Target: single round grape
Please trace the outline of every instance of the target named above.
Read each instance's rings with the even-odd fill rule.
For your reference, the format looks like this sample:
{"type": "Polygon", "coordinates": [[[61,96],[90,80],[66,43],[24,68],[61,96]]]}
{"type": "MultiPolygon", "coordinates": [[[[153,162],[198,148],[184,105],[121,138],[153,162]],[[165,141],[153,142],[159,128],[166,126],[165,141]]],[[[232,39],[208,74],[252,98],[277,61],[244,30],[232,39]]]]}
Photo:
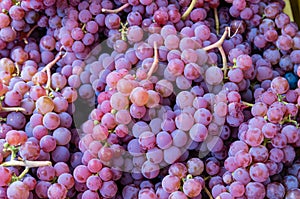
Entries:
{"type": "Polygon", "coordinates": [[[10,198],[18,199],[27,198],[29,197],[29,190],[25,183],[20,181],[16,181],[12,183],[11,183],[7,190],[7,197],[10,198]]]}
{"type": "Polygon", "coordinates": [[[212,66],[208,68],[205,73],[205,79],[206,83],[210,84],[211,85],[216,85],[220,84],[223,80],[223,73],[221,69],[216,66],[212,66]]]}
{"type": "Polygon", "coordinates": [[[57,183],[53,183],[55,184],[52,184],[49,188],[47,192],[47,194],[49,198],[50,199],[61,199],[66,198],[67,193],[67,189],[64,185],[57,183]]]}

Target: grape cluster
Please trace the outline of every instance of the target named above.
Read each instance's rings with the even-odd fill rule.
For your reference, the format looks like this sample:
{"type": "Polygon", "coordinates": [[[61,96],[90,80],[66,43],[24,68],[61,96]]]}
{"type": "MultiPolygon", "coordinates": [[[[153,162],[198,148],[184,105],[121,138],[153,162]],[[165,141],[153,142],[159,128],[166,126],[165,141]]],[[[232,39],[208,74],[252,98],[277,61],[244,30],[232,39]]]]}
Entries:
{"type": "Polygon", "coordinates": [[[1,0],[0,8],[0,198],[18,199],[31,198],[63,199],[67,198],[88,199],[92,198],[137,199],[199,199],[203,198],[230,199],[283,199],[300,198],[300,168],[299,157],[300,137],[298,108],[300,104],[300,32],[297,26],[283,10],[285,3],[281,0],[169,0],[83,0],[31,0],[1,0]]]}

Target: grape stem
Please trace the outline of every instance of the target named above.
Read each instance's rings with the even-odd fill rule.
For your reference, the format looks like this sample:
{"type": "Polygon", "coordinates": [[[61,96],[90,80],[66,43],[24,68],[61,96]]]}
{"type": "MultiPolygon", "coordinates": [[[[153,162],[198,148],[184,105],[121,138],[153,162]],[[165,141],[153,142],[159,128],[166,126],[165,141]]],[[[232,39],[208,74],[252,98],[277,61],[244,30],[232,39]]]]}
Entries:
{"type": "Polygon", "coordinates": [[[242,101],[242,104],[249,107],[253,107],[255,105],[247,102],[242,101]]]}
{"type": "Polygon", "coordinates": [[[147,75],[147,79],[149,79],[152,75],[155,69],[159,62],[158,57],[158,50],[156,41],[154,41],[154,59],[152,64],[147,75]]]}
{"type": "Polygon", "coordinates": [[[86,27],[86,23],[84,23],[81,28],[83,32],[85,32],[86,33],[85,29],[86,27]]]}
{"type": "Polygon", "coordinates": [[[225,27],[225,30],[221,38],[215,43],[210,45],[203,48],[203,50],[208,51],[215,48],[222,47],[222,45],[225,39],[229,33],[229,27],[225,27]]]}
{"type": "Polygon", "coordinates": [[[224,77],[226,77],[227,71],[228,69],[227,64],[227,60],[225,52],[222,46],[223,43],[226,38],[230,33],[230,29],[229,27],[225,27],[225,30],[223,34],[219,40],[215,43],[210,45],[203,48],[203,50],[208,51],[215,48],[219,48],[218,49],[220,52],[222,59],[223,66],[222,69],[224,72],[224,77]]]}
{"type": "Polygon", "coordinates": [[[17,178],[19,180],[20,180],[28,173],[30,168],[29,167],[25,167],[25,168],[22,172],[17,178]]]}
{"type": "Polygon", "coordinates": [[[209,199],[213,199],[213,197],[207,188],[208,187],[204,187],[204,191],[205,191],[209,198],[209,199]]]}
{"type": "Polygon", "coordinates": [[[263,142],[263,146],[266,146],[267,144],[270,140],[266,138],[265,138],[263,142]]]}
{"type": "Polygon", "coordinates": [[[131,4],[127,3],[118,8],[113,10],[109,9],[102,8],[102,10],[101,11],[105,13],[107,13],[116,14],[120,12],[126,8],[131,4]]]}
{"type": "Polygon", "coordinates": [[[186,19],[189,15],[195,6],[197,2],[197,0],[192,0],[192,1],[188,8],[184,13],[181,18],[182,20],[186,20],[186,19]]]}
{"type": "Polygon", "coordinates": [[[45,72],[46,70],[47,74],[47,78],[46,89],[52,90],[51,89],[51,69],[65,54],[66,53],[62,51],[62,48],[64,47],[61,47],[60,51],[57,56],[42,69],[41,72],[45,72]]]}
{"type": "Polygon", "coordinates": [[[228,67],[227,64],[227,60],[225,52],[222,46],[219,46],[218,49],[220,52],[222,59],[223,66],[222,69],[224,72],[224,78],[226,76],[228,67]]]}
{"type": "Polygon", "coordinates": [[[120,25],[121,23],[121,28],[119,30],[120,34],[121,32],[121,37],[123,41],[126,41],[127,39],[126,35],[127,37],[127,32],[128,28],[127,27],[128,23],[127,21],[124,25],[121,21],[120,25]]]}
{"type": "Polygon", "coordinates": [[[17,154],[19,150],[19,147],[11,146],[7,143],[5,143],[4,145],[5,149],[4,147],[3,151],[10,151],[11,153],[11,158],[9,159],[14,160],[15,159],[17,154]]]}
{"type": "Polygon", "coordinates": [[[7,166],[5,167],[16,166],[22,166],[28,168],[28,169],[31,168],[46,166],[50,166],[53,164],[49,161],[33,161],[25,160],[21,161],[15,160],[10,160],[10,161],[2,163],[1,166],[7,166]]]}
{"type": "Polygon", "coordinates": [[[21,107],[0,107],[0,112],[20,112],[18,111],[23,112],[27,110],[21,107]]]}
{"type": "Polygon", "coordinates": [[[16,72],[16,76],[20,76],[20,69],[18,63],[15,63],[15,66],[17,71],[16,72]]]}
{"type": "Polygon", "coordinates": [[[214,13],[216,28],[216,32],[218,36],[219,34],[219,29],[220,27],[218,13],[217,8],[214,8],[214,13]]]}
{"type": "Polygon", "coordinates": [[[39,25],[34,25],[29,31],[23,39],[24,43],[27,44],[28,44],[28,42],[27,38],[29,38],[32,33],[38,26],[39,25]]]}
{"type": "Polygon", "coordinates": [[[297,127],[295,128],[299,128],[299,125],[297,121],[292,119],[291,116],[292,115],[289,115],[283,119],[280,123],[282,125],[286,123],[291,123],[297,127]]]}

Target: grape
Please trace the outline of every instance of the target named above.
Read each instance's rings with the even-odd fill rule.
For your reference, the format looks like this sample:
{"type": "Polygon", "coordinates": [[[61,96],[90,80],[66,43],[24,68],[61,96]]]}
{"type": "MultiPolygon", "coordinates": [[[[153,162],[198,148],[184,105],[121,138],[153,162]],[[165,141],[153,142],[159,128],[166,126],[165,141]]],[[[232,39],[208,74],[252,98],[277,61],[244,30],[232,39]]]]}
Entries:
{"type": "Polygon", "coordinates": [[[261,163],[257,163],[253,164],[250,168],[250,171],[249,172],[252,179],[257,182],[262,182],[266,181],[269,176],[269,172],[268,169],[265,164],[261,163]]]}
{"type": "Polygon", "coordinates": [[[173,164],[169,167],[168,172],[170,175],[177,176],[180,178],[182,178],[186,177],[188,171],[186,166],[182,163],[175,163],[173,164]]]}
{"type": "Polygon", "coordinates": [[[66,197],[67,191],[66,187],[64,185],[57,183],[53,184],[49,187],[49,188],[47,193],[49,198],[61,198],[61,199],[66,197]]]}
{"type": "Polygon", "coordinates": [[[60,127],[53,131],[53,137],[56,139],[57,145],[66,145],[71,139],[71,132],[66,128],[60,127]]]}
{"type": "Polygon", "coordinates": [[[6,123],[15,129],[23,129],[26,123],[26,119],[24,115],[22,113],[18,112],[13,112],[8,114],[6,119],[6,123]]]}
{"type": "Polygon", "coordinates": [[[57,146],[54,151],[51,152],[51,155],[54,162],[67,162],[69,160],[70,156],[70,154],[69,149],[63,146],[57,146]]]}
{"type": "Polygon", "coordinates": [[[235,156],[235,161],[238,165],[243,167],[244,168],[245,168],[251,164],[252,162],[252,158],[251,153],[252,152],[248,153],[244,151],[240,151],[236,153],[235,156]]]}
{"type": "Polygon", "coordinates": [[[139,190],[137,186],[136,188],[136,185],[127,185],[123,188],[122,193],[123,198],[125,198],[129,197],[129,198],[133,197],[137,197],[138,195],[139,190]]]}
{"type": "Polygon", "coordinates": [[[159,166],[156,164],[151,163],[150,161],[145,161],[141,169],[143,176],[147,178],[148,179],[152,179],[158,176],[159,174],[159,166]]]}
{"type": "Polygon", "coordinates": [[[183,192],[179,191],[174,191],[176,192],[172,192],[169,196],[168,198],[171,199],[179,199],[177,198],[187,199],[187,197],[183,192]]]}
{"type": "Polygon", "coordinates": [[[42,137],[40,141],[40,147],[43,151],[48,152],[49,152],[53,151],[56,147],[56,141],[54,137],[50,135],[46,135],[42,137]]]}
{"type": "Polygon", "coordinates": [[[16,37],[16,31],[15,31],[10,27],[3,27],[5,28],[1,28],[0,33],[0,39],[1,39],[6,42],[12,42],[16,37]]]}
{"type": "Polygon", "coordinates": [[[23,198],[28,198],[29,196],[29,191],[27,185],[20,181],[16,181],[12,183],[11,183],[7,190],[7,197],[10,198],[20,199],[23,198]]]}
{"type": "Polygon", "coordinates": [[[248,129],[246,132],[245,137],[246,135],[245,140],[245,142],[251,146],[256,146],[260,145],[263,141],[264,137],[260,129],[256,128],[251,128],[253,129],[248,129]]]}
{"type": "Polygon", "coordinates": [[[38,182],[37,183],[37,184],[35,188],[35,191],[38,197],[42,198],[46,198],[48,197],[47,192],[48,188],[52,185],[50,184],[52,183],[44,181],[40,181],[38,182]]]}
{"type": "Polygon", "coordinates": [[[106,182],[103,182],[103,184],[100,190],[101,195],[104,197],[114,197],[116,194],[118,190],[117,187],[118,186],[114,183],[116,182],[110,181],[106,182]]]}
{"type": "Polygon", "coordinates": [[[296,189],[289,190],[286,194],[285,198],[288,199],[297,198],[300,194],[300,190],[298,188],[294,188],[296,189]]]}
{"type": "MultiPolygon", "coordinates": [[[[128,28],[127,35],[128,40],[132,42],[138,42],[142,40],[143,36],[143,31],[139,26],[133,25],[135,26],[130,26],[132,27],[128,28]]],[[[145,46],[141,46],[141,48],[143,47],[145,46]]],[[[145,48],[147,48],[146,45],[145,48]]]]}
{"type": "Polygon", "coordinates": [[[198,142],[202,142],[206,139],[208,135],[208,131],[206,127],[202,124],[197,123],[193,125],[189,132],[189,134],[192,140],[198,142]]]}
{"type": "Polygon", "coordinates": [[[163,161],[163,151],[157,148],[153,148],[153,149],[148,150],[146,154],[147,160],[151,161],[150,162],[154,164],[158,164],[163,161]]]}
{"type": "Polygon", "coordinates": [[[168,175],[164,177],[162,181],[162,186],[164,190],[168,193],[170,193],[174,192],[178,190],[180,186],[180,179],[176,176],[168,175]]]}
{"type": "Polygon", "coordinates": [[[192,127],[194,123],[194,119],[192,115],[188,113],[182,113],[176,117],[175,120],[176,127],[181,130],[186,131],[190,130],[192,127]]]}
{"type": "Polygon", "coordinates": [[[219,68],[215,66],[212,66],[208,68],[205,73],[205,80],[208,84],[212,85],[216,85],[220,84],[223,80],[223,74],[220,68],[219,68]]]}
{"type": "Polygon", "coordinates": [[[99,199],[100,198],[98,193],[90,190],[87,190],[83,192],[82,197],[84,199],[92,198],[99,199]]]}
{"type": "Polygon", "coordinates": [[[27,136],[25,132],[23,131],[21,131],[11,130],[7,132],[6,137],[7,138],[5,138],[8,143],[8,144],[16,146],[19,145],[24,144],[27,140],[27,136]]]}
{"type": "Polygon", "coordinates": [[[130,95],[130,99],[132,102],[133,103],[137,105],[138,106],[142,106],[146,104],[148,102],[149,96],[146,90],[140,87],[137,87],[133,89],[130,95]]]}
{"type": "Polygon", "coordinates": [[[242,184],[246,185],[251,181],[250,176],[248,172],[248,171],[243,168],[237,168],[233,173],[233,178],[237,181],[242,183],[242,184]]]}
{"type": "Polygon", "coordinates": [[[24,176],[23,182],[28,188],[30,191],[34,190],[35,186],[36,188],[37,180],[35,178],[29,175],[25,177],[24,176]]]}
{"type": "Polygon", "coordinates": [[[157,146],[161,149],[165,149],[169,148],[172,144],[172,138],[169,133],[165,132],[166,131],[163,131],[159,132],[156,136],[156,142],[157,146]]]}
{"type": "Polygon", "coordinates": [[[1,186],[6,186],[10,183],[12,178],[12,174],[10,170],[5,167],[1,166],[0,167],[0,172],[3,177],[1,178],[0,182],[1,186]]]}
{"type": "Polygon", "coordinates": [[[40,180],[49,181],[53,180],[55,176],[55,171],[54,167],[50,166],[45,166],[43,167],[39,167],[37,170],[37,175],[40,180]]]}
{"type": "Polygon", "coordinates": [[[21,157],[24,159],[29,160],[35,160],[39,157],[40,153],[40,146],[36,143],[31,141],[27,141],[23,144],[22,144],[19,152],[21,157]]]}
{"type": "Polygon", "coordinates": [[[59,116],[55,113],[53,112],[49,112],[45,114],[43,118],[43,124],[47,129],[52,130],[56,129],[60,124],[60,120],[59,116]]]}
{"type": "Polygon", "coordinates": [[[283,180],[283,184],[287,190],[291,190],[292,189],[297,188],[299,183],[296,177],[291,175],[286,175],[288,176],[285,176],[283,180]]]}
{"type": "Polygon", "coordinates": [[[182,147],[185,146],[188,141],[188,135],[183,131],[177,129],[171,133],[172,138],[173,142],[173,145],[178,147],[182,147]]]}
{"type": "Polygon", "coordinates": [[[268,150],[265,146],[261,145],[260,145],[256,147],[251,147],[249,151],[249,154],[251,154],[253,162],[264,162],[268,159],[269,153],[268,155],[268,150]]]}
{"type": "Polygon", "coordinates": [[[62,162],[59,162],[55,164],[54,167],[54,168],[56,172],[56,176],[59,176],[64,173],[68,173],[70,172],[69,168],[67,164],[62,162]]]}
{"type": "Polygon", "coordinates": [[[226,188],[222,185],[220,184],[216,184],[216,185],[212,187],[212,191],[211,191],[213,196],[216,197],[220,195],[221,193],[226,192],[226,188]]]}
{"type": "Polygon", "coordinates": [[[249,198],[249,197],[251,198],[255,197],[256,198],[264,198],[266,194],[266,192],[265,188],[261,183],[257,182],[250,182],[246,187],[245,196],[249,198]]]}
{"type": "Polygon", "coordinates": [[[101,189],[102,183],[102,179],[101,181],[100,177],[96,176],[90,176],[87,180],[87,186],[90,190],[95,191],[97,191],[100,187],[101,189]]]}
{"type": "Polygon", "coordinates": [[[198,196],[201,192],[202,188],[202,186],[200,182],[194,179],[188,179],[188,180],[184,182],[183,187],[183,192],[189,197],[194,197],[198,196]]]}
{"type": "Polygon", "coordinates": [[[164,150],[164,161],[169,164],[173,164],[175,161],[179,159],[182,154],[179,148],[175,147],[176,146],[172,146],[164,150]]]}
{"type": "Polygon", "coordinates": [[[293,143],[298,142],[296,141],[300,138],[298,136],[298,132],[296,127],[291,125],[286,125],[288,126],[283,127],[281,131],[281,133],[285,135],[287,139],[287,143],[293,143]]]}

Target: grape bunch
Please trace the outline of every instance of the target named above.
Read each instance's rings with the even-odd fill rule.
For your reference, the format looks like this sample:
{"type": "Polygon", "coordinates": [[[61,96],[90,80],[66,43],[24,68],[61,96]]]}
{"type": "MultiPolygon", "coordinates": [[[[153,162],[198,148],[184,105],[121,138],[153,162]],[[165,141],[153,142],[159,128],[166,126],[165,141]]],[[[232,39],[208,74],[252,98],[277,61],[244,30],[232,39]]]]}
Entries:
{"type": "Polygon", "coordinates": [[[300,84],[300,32],[298,26],[284,11],[285,2],[281,0],[114,0],[60,0],[1,0],[0,5],[0,173],[0,198],[16,199],[33,198],[63,199],[67,198],[88,199],[92,198],[133,199],[265,199],[289,199],[300,198],[300,132],[299,128],[300,84]]]}

